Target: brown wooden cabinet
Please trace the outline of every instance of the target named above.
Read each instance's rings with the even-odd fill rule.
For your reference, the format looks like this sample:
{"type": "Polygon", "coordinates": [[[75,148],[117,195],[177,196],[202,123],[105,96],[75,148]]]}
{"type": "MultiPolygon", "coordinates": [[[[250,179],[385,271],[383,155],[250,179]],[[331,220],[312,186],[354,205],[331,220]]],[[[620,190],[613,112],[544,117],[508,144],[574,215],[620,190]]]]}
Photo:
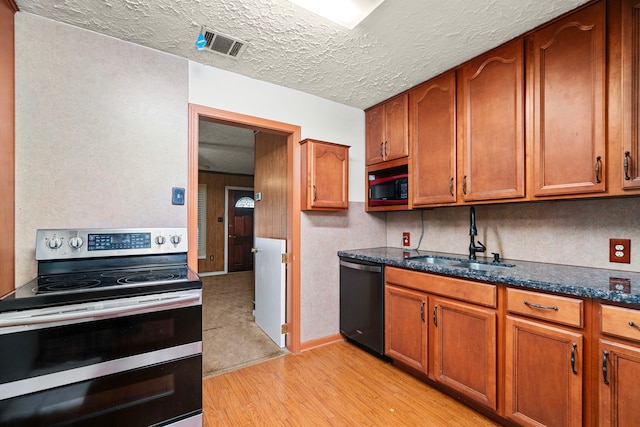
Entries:
{"type": "Polygon", "coordinates": [[[402,94],[391,99],[370,109],[365,112],[366,132],[366,165],[374,164],[401,158],[407,157],[409,153],[408,142],[408,94],[402,94]]]}
{"type": "Polygon", "coordinates": [[[611,153],[619,157],[613,160],[618,167],[622,166],[622,187],[626,190],[640,189],[640,63],[638,59],[640,55],[640,0],[622,0],[621,21],[621,40],[622,88],[621,92],[622,100],[622,153],[611,153]]]}
{"type": "Polygon", "coordinates": [[[522,39],[517,39],[475,59],[461,68],[458,75],[458,132],[457,136],[460,162],[460,176],[462,196],[465,201],[474,201],[519,198],[525,197],[524,78],[524,55],[522,39]]]}
{"type": "Polygon", "coordinates": [[[493,410],[497,409],[497,316],[495,310],[437,297],[431,298],[430,311],[432,318],[432,337],[434,358],[433,379],[451,388],[493,410]]]}
{"type": "Polygon", "coordinates": [[[349,177],[348,168],[349,158],[348,154],[349,146],[309,139],[301,140],[301,177],[303,181],[301,186],[302,192],[301,198],[302,210],[341,210],[348,209],[348,181],[349,177]]]}
{"type": "Polygon", "coordinates": [[[598,373],[593,377],[598,379],[599,409],[599,426],[624,426],[637,424],[640,417],[640,395],[637,390],[640,376],[640,349],[638,345],[640,341],[640,310],[624,308],[604,304],[600,305],[600,314],[601,336],[599,340],[598,356],[596,358],[598,373]]]}
{"type": "Polygon", "coordinates": [[[427,374],[427,354],[428,354],[426,313],[427,307],[427,294],[396,286],[385,285],[385,354],[390,357],[416,370],[427,374]]]}
{"type": "Polygon", "coordinates": [[[506,316],[505,367],[505,416],[521,425],[534,426],[581,426],[583,410],[583,380],[586,368],[583,340],[583,300],[514,289],[507,289],[507,310],[510,314],[506,316]],[[559,325],[573,326],[572,330],[559,325]],[[529,321],[524,316],[534,319],[529,321]]]}
{"type": "Polygon", "coordinates": [[[424,83],[409,92],[409,122],[412,158],[411,178],[413,195],[413,206],[417,207],[455,203],[457,198],[456,179],[456,89],[455,72],[450,72],[424,83]]]}
{"type": "Polygon", "coordinates": [[[528,130],[533,146],[533,192],[535,196],[554,196],[604,192],[606,175],[604,170],[606,151],[605,128],[606,64],[605,43],[606,4],[602,1],[578,11],[535,32],[527,38],[528,58],[528,105],[531,115],[528,130]]]}

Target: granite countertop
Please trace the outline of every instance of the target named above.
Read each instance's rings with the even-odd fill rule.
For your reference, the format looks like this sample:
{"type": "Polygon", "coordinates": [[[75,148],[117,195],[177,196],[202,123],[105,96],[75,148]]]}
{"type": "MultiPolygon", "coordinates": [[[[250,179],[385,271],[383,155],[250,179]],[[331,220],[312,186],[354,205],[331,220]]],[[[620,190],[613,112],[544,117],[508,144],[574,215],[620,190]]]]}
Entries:
{"type": "MultiPolygon", "coordinates": [[[[487,271],[429,263],[410,257],[425,256],[465,259],[464,255],[424,251],[406,250],[400,248],[380,247],[363,249],[343,250],[338,252],[337,256],[379,263],[391,266],[470,279],[499,283],[522,288],[547,291],[582,297],[586,297],[619,303],[631,304],[640,306],[640,272],[635,272],[532,262],[513,260],[501,260],[499,262],[515,266],[487,271]],[[612,278],[618,285],[611,283],[612,278]]],[[[478,257],[479,262],[491,263],[491,259],[478,257]]]]}

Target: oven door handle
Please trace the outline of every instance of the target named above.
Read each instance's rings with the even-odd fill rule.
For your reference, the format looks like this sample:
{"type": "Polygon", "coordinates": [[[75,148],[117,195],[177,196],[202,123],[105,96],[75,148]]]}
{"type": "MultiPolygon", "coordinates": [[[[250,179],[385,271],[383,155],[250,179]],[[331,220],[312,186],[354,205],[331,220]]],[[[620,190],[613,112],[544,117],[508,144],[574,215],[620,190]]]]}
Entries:
{"type": "Polygon", "coordinates": [[[117,300],[110,300],[74,305],[62,306],[49,309],[0,314],[0,327],[24,326],[64,322],[78,320],[86,321],[98,318],[113,318],[154,311],[158,311],[194,305],[201,304],[201,290],[195,290],[143,296],[117,300]]]}

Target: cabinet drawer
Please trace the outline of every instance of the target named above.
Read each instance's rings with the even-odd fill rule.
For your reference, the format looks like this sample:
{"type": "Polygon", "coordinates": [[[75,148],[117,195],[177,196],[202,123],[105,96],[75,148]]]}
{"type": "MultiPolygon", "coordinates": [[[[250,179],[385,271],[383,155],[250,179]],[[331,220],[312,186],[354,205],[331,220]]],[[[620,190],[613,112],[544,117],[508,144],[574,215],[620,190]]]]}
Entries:
{"type": "Polygon", "coordinates": [[[494,308],[497,306],[497,291],[495,285],[476,282],[421,272],[390,267],[386,267],[385,272],[385,282],[433,294],[450,297],[450,298],[494,308]]]}
{"type": "Polygon", "coordinates": [[[601,307],[601,330],[603,334],[608,334],[633,340],[640,341],[640,310],[631,309],[607,305],[602,304],[601,307]]]}
{"type": "Polygon", "coordinates": [[[509,312],[575,327],[583,328],[583,308],[584,304],[582,300],[578,299],[521,290],[517,289],[507,288],[507,309],[509,312]]]}

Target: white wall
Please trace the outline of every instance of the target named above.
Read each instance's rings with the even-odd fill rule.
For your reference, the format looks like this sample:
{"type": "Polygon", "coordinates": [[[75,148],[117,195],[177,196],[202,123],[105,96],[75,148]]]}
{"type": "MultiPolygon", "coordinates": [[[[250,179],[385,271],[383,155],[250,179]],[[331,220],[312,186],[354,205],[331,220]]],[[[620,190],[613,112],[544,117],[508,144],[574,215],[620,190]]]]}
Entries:
{"type": "Polygon", "coordinates": [[[171,205],[171,188],[187,186],[188,82],[188,64],[186,60],[19,11],[15,16],[16,70],[16,286],[35,277],[35,233],[38,228],[169,226],[187,226],[186,206],[171,205]]]}

